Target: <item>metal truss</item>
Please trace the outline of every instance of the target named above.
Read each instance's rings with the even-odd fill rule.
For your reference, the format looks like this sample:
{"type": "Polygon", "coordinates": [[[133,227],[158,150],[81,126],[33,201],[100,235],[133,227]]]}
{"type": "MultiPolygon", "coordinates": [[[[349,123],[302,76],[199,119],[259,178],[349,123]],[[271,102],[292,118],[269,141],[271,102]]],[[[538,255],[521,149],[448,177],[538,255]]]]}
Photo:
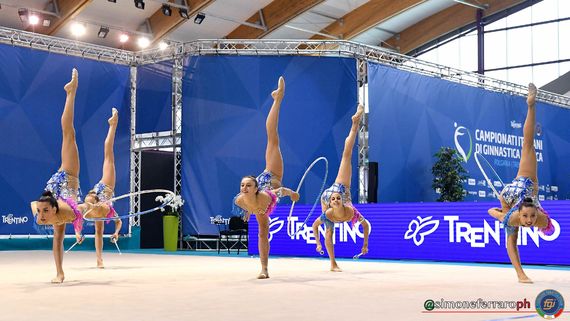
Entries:
{"type": "MultiPolygon", "coordinates": [[[[172,79],[172,138],[175,140],[173,149],[174,157],[174,183],[173,190],[176,195],[180,195],[182,184],[182,156],[180,144],[180,141],[182,130],[182,85],[183,75],[184,59],[182,55],[173,60],[172,79]],[[177,137],[180,140],[176,142],[177,137]]],[[[180,238],[179,239],[179,248],[182,248],[183,244],[182,237],[182,222],[183,206],[179,210],[180,215],[178,217],[178,225],[180,238]]]]}
{"type": "MultiPolygon", "coordinates": [[[[135,59],[137,64],[146,64],[171,59],[178,54],[186,56],[213,55],[300,55],[317,56],[348,57],[391,66],[398,69],[445,79],[451,81],[492,91],[522,96],[526,96],[528,89],[524,86],[492,78],[472,72],[468,72],[407,56],[382,48],[348,41],[336,40],[308,40],[304,41],[294,40],[223,40],[202,40],[185,43],[180,46],[175,46],[169,50],[162,52],[157,49],[138,52],[135,59]]],[[[537,100],[557,105],[566,108],[570,108],[570,97],[546,92],[538,90],[537,100]]]]}
{"type": "MultiPolygon", "coordinates": [[[[358,161],[359,197],[358,199],[359,203],[368,203],[368,198],[369,188],[368,181],[369,165],[368,152],[369,148],[368,141],[368,118],[367,113],[364,113],[360,125],[358,133],[358,161]]],[[[356,59],[358,93],[359,97],[358,102],[364,106],[368,105],[366,89],[367,91],[368,75],[367,70],[368,64],[365,59],[356,59]]]]}
{"type": "MultiPolygon", "coordinates": [[[[134,194],[130,198],[130,213],[135,213],[140,211],[140,195],[135,193],[140,191],[141,181],[141,152],[135,149],[136,145],[136,101],[137,79],[137,67],[130,67],[130,88],[131,98],[130,102],[131,104],[130,108],[131,112],[131,124],[130,128],[131,142],[130,186],[130,192],[134,194]]],[[[140,226],[140,217],[131,217],[129,220],[129,235],[131,232],[131,226],[140,226]]]]}
{"type": "Polygon", "coordinates": [[[129,51],[112,48],[65,39],[29,32],[4,27],[0,27],[0,43],[57,53],[71,56],[75,56],[118,64],[127,65],[131,65],[135,64],[136,54],[129,51]]]}

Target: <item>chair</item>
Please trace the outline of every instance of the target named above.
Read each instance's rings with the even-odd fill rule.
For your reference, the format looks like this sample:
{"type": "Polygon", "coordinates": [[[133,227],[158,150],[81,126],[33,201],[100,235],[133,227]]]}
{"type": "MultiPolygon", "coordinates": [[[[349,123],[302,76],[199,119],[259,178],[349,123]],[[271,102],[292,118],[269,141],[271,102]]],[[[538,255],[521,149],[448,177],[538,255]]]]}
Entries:
{"type": "MultiPolygon", "coordinates": [[[[237,245],[237,253],[239,256],[240,249],[243,244],[248,240],[248,227],[247,222],[243,221],[241,217],[237,216],[233,216],[229,219],[228,228],[225,230],[220,231],[220,241],[223,241],[223,237],[225,236],[226,246],[229,255],[231,248],[237,245]],[[228,245],[231,235],[234,242],[231,246],[228,245]],[[235,240],[236,235],[239,239],[235,240]],[[245,239],[242,242],[242,237],[245,239]]],[[[218,253],[220,253],[220,246],[218,246],[218,253]]]]}

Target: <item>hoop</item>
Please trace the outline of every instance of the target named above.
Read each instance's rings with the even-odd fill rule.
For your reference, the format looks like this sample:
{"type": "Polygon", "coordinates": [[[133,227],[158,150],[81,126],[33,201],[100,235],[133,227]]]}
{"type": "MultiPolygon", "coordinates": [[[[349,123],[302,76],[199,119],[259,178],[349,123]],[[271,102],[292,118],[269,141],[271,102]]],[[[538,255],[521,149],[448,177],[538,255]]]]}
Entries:
{"type": "Polygon", "coordinates": [[[93,222],[100,221],[109,221],[113,220],[133,217],[142,215],[150,213],[161,209],[172,202],[175,198],[175,193],[169,190],[161,189],[154,189],[152,190],[147,190],[124,194],[117,197],[114,197],[104,202],[100,202],[96,204],[102,204],[111,203],[128,197],[132,197],[136,195],[148,194],[153,193],[166,193],[165,199],[163,200],[161,205],[155,207],[147,210],[141,211],[134,213],[112,217],[94,218],[87,218],[86,215],[90,213],[93,208],[90,209],[83,214],[84,220],[93,222]]]}
{"type": "Polygon", "coordinates": [[[328,175],[328,160],[324,157],[319,157],[312,162],[307,169],[302,177],[296,190],[297,194],[305,181],[306,176],[313,167],[317,163],[321,160],[323,160],[325,164],[325,172],[321,188],[313,205],[309,213],[302,224],[296,231],[294,227],[290,225],[294,223],[292,223],[291,218],[294,208],[296,202],[292,203],[287,221],[288,223],[287,231],[290,237],[294,237],[301,229],[305,227],[307,222],[313,213],[315,208],[319,202],[320,198],[325,186],[328,175]],[[291,233],[294,229],[294,233],[291,233]]]}
{"type": "Polygon", "coordinates": [[[490,180],[487,174],[484,170],[482,165],[481,164],[481,159],[484,161],[498,180],[500,181],[501,185],[501,190],[505,185],[503,181],[502,181],[500,177],[497,173],[493,168],[489,161],[479,152],[475,152],[474,157],[479,168],[487,183],[498,199],[500,195],[500,194],[497,190],[493,184],[493,181],[490,180]]]}

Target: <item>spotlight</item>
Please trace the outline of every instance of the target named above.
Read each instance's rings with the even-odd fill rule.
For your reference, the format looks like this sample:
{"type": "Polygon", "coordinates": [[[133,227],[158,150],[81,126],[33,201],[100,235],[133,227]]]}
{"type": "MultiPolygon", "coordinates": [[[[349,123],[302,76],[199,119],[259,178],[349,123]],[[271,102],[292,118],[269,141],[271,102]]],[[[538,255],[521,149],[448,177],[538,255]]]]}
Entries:
{"type": "Polygon", "coordinates": [[[115,3],[116,3],[116,0],[108,0],[108,2],[115,3]]]}
{"type": "Polygon", "coordinates": [[[200,12],[201,13],[198,13],[194,19],[194,23],[199,24],[201,24],[205,18],[206,17],[204,13],[200,12]]]}
{"type": "Polygon", "coordinates": [[[145,6],[145,4],[143,0],[134,0],[134,2],[135,6],[139,9],[144,10],[145,6]]]}
{"type": "Polygon", "coordinates": [[[107,27],[101,26],[99,31],[98,33],[98,37],[101,38],[106,38],[109,32],[109,28],[107,27]]]}
{"type": "Polygon", "coordinates": [[[168,44],[166,42],[162,41],[159,44],[159,49],[161,50],[165,50],[168,46],[168,44]]]}
{"type": "Polygon", "coordinates": [[[84,35],[86,31],[86,27],[82,24],[75,22],[77,23],[73,23],[71,27],[71,32],[74,36],[78,37],[84,35]]]}
{"type": "Polygon", "coordinates": [[[138,46],[142,49],[147,48],[150,44],[150,40],[146,37],[140,37],[137,42],[138,46]]]}
{"type": "Polygon", "coordinates": [[[28,20],[28,10],[24,8],[20,8],[19,10],[18,8],[18,13],[21,21],[23,22],[27,22],[28,20]]]}
{"type": "Polygon", "coordinates": [[[42,25],[45,27],[49,27],[51,24],[51,19],[46,17],[44,17],[43,20],[42,25]]]}
{"type": "Polygon", "coordinates": [[[188,10],[184,8],[179,8],[179,13],[180,17],[184,18],[185,19],[189,19],[189,17],[188,10]]]}
{"type": "Polygon", "coordinates": [[[127,34],[123,33],[119,36],[119,41],[122,43],[124,43],[128,41],[129,40],[129,36],[127,34]]]}
{"type": "Polygon", "coordinates": [[[31,14],[28,18],[28,21],[30,25],[36,25],[38,24],[40,19],[39,20],[39,16],[35,14],[31,14]]]}
{"type": "Polygon", "coordinates": [[[163,4],[161,9],[163,14],[166,16],[171,16],[172,12],[172,9],[167,4],[163,4]]]}

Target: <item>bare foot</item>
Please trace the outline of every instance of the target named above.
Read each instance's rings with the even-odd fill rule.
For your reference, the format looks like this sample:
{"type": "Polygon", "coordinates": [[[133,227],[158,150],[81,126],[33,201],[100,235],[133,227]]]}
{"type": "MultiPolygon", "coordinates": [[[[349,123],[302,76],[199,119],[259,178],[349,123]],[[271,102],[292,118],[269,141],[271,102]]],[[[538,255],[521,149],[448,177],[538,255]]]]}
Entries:
{"type": "Polygon", "coordinates": [[[58,274],[56,277],[51,280],[51,283],[62,283],[64,280],[64,274],[58,274]]]}
{"type": "Polygon", "coordinates": [[[361,119],[364,112],[364,108],[363,105],[359,104],[357,108],[357,110],[356,112],[352,117],[353,126],[354,124],[358,125],[359,124],[361,119]]]}
{"type": "Polygon", "coordinates": [[[76,69],[74,67],[72,73],[72,78],[69,83],[68,83],[64,86],[64,90],[68,93],[67,94],[75,93],[76,90],[78,86],[78,73],[76,69]]]}
{"type": "Polygon", "coordinates": [[[522,283],[532,284],[533,282],[532,280],[525,275],[521,275],[523,276],[519,276],[518,279],[519,282],[522,283]]]}
{"type": "Polygon", "coordinates": [[[333,266],[335,267],[331,267],[330,271],[335,272],[342,272],[342,268],[341,270],[338,266],[333,266]]]}
{"type": "Polygon", "coordinates": [[[534,106],[535,104],[536,97],[537,93],[537,89],[535,85],[533,83],[529,83],[528,88],[527,104],[530,106],[534,106]]]}
{"type": "Polygon", "coordinates": [[[278,84],[278,88],[271,93],[271,97],[272,96],[274,100],[280,100],[283,98],[285,89],[285,82],[283,77],[281,76],[279,79],[278,84]]]}
{"type": "Polygon", "coordinates": [[[103,260],[101,259],[97,259],[97,268],[102,269],[104,268],[103,260]]]}
{"type": "Polygon", "coordinates": [[[110,126],[116,126],[118,122],[118,112],[116,108],[112,108],[112,114],[111,118],[108,119],[108,122],[110,126]]]}
{"type": "Polygon", "coordinates": [[[267,270],[263,270],[258,276],[257,279],[265,279],[269,278],[269,275],[267,270]]]}

